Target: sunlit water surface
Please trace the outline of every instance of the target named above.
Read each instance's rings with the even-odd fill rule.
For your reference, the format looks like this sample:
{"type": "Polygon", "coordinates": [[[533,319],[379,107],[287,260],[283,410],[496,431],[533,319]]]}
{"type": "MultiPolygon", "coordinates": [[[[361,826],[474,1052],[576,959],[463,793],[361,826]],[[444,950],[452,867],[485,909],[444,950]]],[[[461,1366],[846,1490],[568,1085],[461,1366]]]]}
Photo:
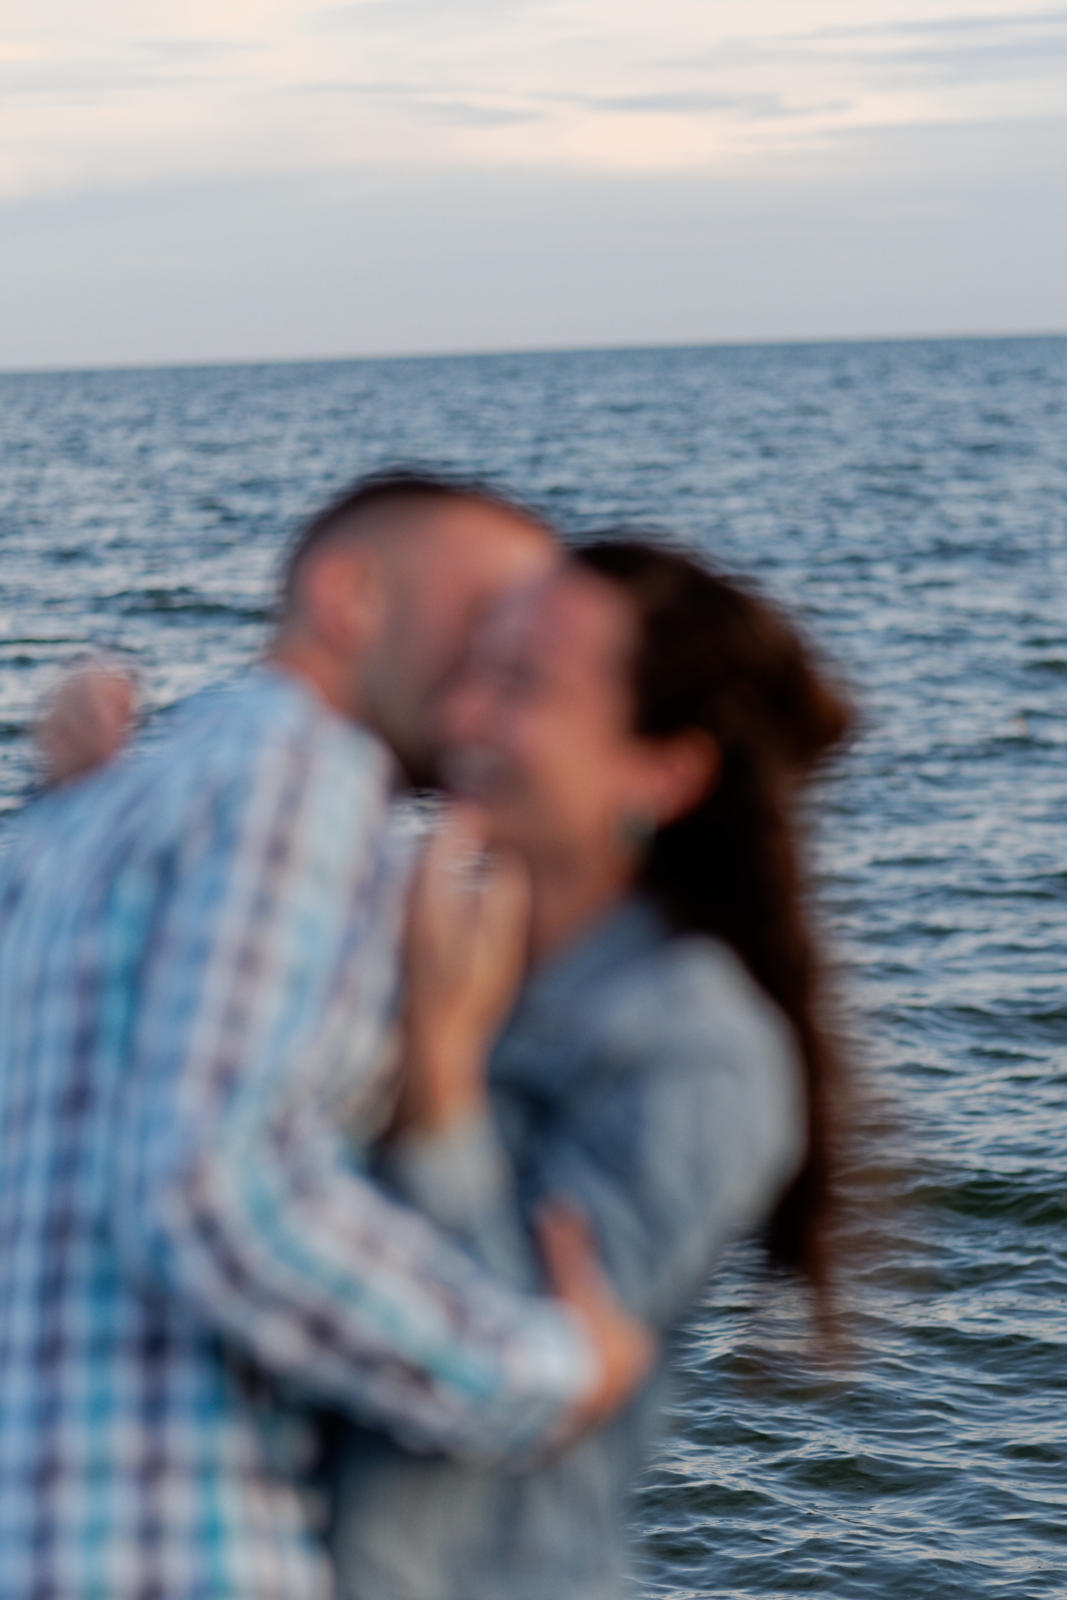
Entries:
{"type": "Polygon", "coordinates": [[[15,804],[29,780],[26,722],[58,666],[88,642],[134,651],[153,702],[165,702],[242,663],[262,639],[278,549],[299,515],[356,472],[401,458],[497,477],[577,531],[621,520],[685,534],[799,608],[857,687],[866,728],[820,814],[824,897],[868,1063],[897,1108],[886,1144],[888,1227],[852,1279],[854,1350],[826,1371],[796,1351],[803,1323],[774,1299],[752,1326],[752,1283],[738,1265],[722,1272],[687,1341],[685,1384],[640,1502],[649,1596],[1012,1597],[1067,1596],[1067,341],[1032,340],[678,350],[0,377],[0,807],[15,804]]]}

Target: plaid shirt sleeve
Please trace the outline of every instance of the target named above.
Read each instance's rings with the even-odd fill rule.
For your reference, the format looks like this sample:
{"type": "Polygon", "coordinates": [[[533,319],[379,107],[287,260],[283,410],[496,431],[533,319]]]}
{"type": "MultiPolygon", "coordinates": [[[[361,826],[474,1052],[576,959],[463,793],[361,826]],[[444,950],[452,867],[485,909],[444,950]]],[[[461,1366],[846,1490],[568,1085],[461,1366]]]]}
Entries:
{"type": "Polygon", "coordinates": [[[179,1298],[195,1317],[272,1372],[361,1418],[386,1426],[407,1444],[485,1460],[518,1457],[551,1432],[590,1377],[590,1354],[578,1325],[552,1302],[504,1290],[416,1213],[392,1202],[353,1163],[315,1094],[316,1058],[338,1034],[330,996],[359,1027],[359,973],[375,960],[371,886],[380,864],[381,798],[364,778],[363,793],[323,740],[273,744],[243,776],[206,789],[198,812],[163,862],[125,886],[126,896],[155,895],[131,1030],[132,1054],[119,1116],[113,1202],[114,1229],[123,1263],[147,1288],[179,1298]],[[349,944],[345,981],[338,986],[336,952],[349,944]]]}

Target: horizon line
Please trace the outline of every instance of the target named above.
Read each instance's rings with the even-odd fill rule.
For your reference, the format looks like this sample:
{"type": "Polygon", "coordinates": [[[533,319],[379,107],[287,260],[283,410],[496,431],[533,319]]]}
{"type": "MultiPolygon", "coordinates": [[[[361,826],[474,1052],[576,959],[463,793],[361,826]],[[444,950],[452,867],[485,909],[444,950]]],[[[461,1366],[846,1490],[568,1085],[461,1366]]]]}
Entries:
{"type": "Polygon", "coordinates": [[[242,356],[105,361],[73,366],[45,363],[0,368],[0,377],[59,376],[84,376],[114,372],[189,371],[209,369],[402,363],[516,357],[729,349],[937,343],[1014,342],[1029,340],[1067,339],[1067,328],[1023,331],[836,335],[672,340],[629,343],[551,344],[415,351],[388,351],[375,354],[242,356]]]}

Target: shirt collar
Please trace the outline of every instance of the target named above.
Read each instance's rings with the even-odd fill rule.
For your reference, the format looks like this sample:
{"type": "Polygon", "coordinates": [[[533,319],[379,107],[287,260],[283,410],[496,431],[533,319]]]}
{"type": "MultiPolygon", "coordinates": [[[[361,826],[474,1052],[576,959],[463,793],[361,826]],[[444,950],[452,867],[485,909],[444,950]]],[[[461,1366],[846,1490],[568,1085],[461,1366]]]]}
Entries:
{"type": "Polygon", "coordinates": [[[647,899],[632,895],[554,955],[532,975],[524,991],[516,1016],[524,1020],[547,1011],[555,1013],[568,1006],[576,995],[585,993],[602,978],[608,976],[626,962],[661,945],[668,936],[668,928],[661,914],[647,899]]]}

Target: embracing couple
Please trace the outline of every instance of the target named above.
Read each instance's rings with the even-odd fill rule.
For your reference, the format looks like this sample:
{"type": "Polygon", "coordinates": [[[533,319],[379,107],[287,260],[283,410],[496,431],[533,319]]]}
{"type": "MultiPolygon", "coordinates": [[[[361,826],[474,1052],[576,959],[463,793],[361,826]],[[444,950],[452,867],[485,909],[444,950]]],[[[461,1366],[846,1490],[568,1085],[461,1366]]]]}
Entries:
{"type": "Polygon", "coordinates": [[[797,817],[807,778],[844,735],[850,712],[790,623],[751,591],[681,552],[639,539],[604,537],[567,553],[541,519],[479,486],[401,473],[365,479],[309,522],[288,556],[275,641],[259,667],[174,709],[154,735],[105,760],[119,703],[97,682],[59,708],[43,732],[58,780],[9,830],[0,869],[0,1600],[612,1600],[625,1588],[627,1497],[653,1437],[673,1335],[730,1237],[760,1227],[772,1260],[805,1276],[826,1309],[840,1076],[824,1023],[820,952],[807,915],[797,817]],[[403,787],[440,787],[455,798],[419,860],[394,820],[403,787]]]}

